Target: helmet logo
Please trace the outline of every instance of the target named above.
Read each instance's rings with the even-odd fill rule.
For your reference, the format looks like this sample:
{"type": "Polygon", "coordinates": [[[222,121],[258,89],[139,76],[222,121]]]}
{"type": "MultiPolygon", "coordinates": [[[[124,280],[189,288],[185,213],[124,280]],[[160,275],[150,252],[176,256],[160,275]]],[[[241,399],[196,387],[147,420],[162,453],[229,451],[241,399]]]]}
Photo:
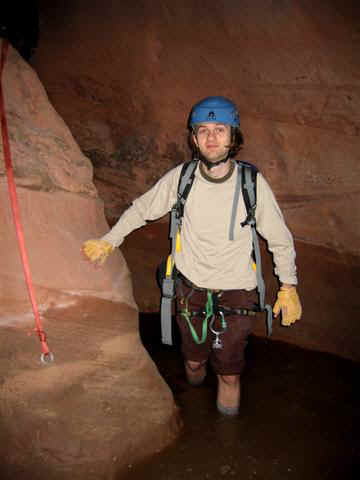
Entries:
{"type": "Polygon", "coordinates": [[[209,121],[213,121],[216,120],[216,113],[215,115],[214,111],[210,111],[208,114],[207,118],[209,121]]]}

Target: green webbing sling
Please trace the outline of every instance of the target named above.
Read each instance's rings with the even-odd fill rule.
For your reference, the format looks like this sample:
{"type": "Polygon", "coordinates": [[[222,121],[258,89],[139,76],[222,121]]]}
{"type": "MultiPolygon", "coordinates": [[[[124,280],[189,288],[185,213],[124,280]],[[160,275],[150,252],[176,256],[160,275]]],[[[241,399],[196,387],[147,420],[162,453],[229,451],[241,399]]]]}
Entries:
{"type": "Polygon", "coordinates": [[[202,328],[202,334],[200,340],[198,336],[192,323],[190,318],[191,314],[188,309],[188,299],[186,299],[185,309],[181,313],[186,320],[192,335],[194,341],[198,344],[203,344],[206,340],[207,337],[208,321],[214,314],[213,307],[213,299],[211,291],[207,291],[207,302],[205,307],[206,315],[203,321],[202,328]]]}

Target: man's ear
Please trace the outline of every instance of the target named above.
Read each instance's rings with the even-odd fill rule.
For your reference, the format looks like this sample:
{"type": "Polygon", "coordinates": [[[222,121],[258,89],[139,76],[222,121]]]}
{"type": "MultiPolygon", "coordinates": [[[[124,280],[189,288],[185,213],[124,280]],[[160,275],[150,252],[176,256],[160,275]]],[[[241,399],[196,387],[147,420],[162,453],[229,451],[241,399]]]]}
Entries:
{"type": "Polygon", "coordinates": [[[192,138],[194,143],[197,147],[199,146],[198,143],[197,138],[194,132],[192,134],[192,138]]]}

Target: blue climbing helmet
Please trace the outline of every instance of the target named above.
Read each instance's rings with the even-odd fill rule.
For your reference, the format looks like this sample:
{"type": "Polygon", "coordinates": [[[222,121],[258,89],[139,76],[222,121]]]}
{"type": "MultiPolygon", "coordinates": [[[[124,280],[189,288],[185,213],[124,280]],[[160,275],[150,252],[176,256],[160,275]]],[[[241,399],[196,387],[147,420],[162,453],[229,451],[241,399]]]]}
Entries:
{"type": "Polygon", "coordinates": [[[210,96],[202,100],[193,106],[189,120],[189,127],[193,130],[194,125],[207,122],[228,124],[235,128],[240,126],[239,114],[236,105],[230,100],[221,96],[210,96]]]}

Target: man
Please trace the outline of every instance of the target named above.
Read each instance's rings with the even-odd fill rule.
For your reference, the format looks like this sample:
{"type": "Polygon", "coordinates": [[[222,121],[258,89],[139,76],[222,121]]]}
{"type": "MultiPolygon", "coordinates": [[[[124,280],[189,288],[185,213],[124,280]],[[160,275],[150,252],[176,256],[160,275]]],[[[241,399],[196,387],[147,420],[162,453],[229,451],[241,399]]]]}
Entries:
{"type": "MultiPolygon", "coordinates": [[[[183,219],[174,261],[178,273],[177,292],[178,322],[182,338],[182,349],[188,381],[196,386],[205,379],[207,360],[218,377],[217,409],[224,415],[237,415],[240,403],[240,375],[244,366],[244,350],[255,317],[248,314],[257,302],[256,277],[252,255],[252,239],[249,225],[241,225],[248,214],[241,194],[237,206],[233,234],[230,240],[229,235],[237,176],[236,163],[233,158],[243,143],[237,108],[233,102],[223,97],[207,97],[193,107],[189,119],[190,139],[194,156],[198,161],[192,186],[185,204],[183,219]],[[219,303],[230,314],[225,318],[216,318],[211,314],[219,303]],[[203,311],[209,312],[206,316],[215,320],[209,324],[204,321],[203,311]]],[[[266,240],[274,258],[275,270],[281,284],[274,310],[275,317],[281,312],[283,325],[290,325],[301,317],[301,306],[296,290],[297,281],[293,240],[272,192],[262,175],[258,173],[256,177],[257,187],[256,224],[257,230],[266,240]]],[[[133,202],[132,206],[125,212],[111,231],[100,239],[87,241],[82,248],[91,261],[103,263],[114,248],[120,245],[127,234],[151,220],[159,218],[171,209],[177,200],[177,192],[182,164],[169,172],[157,182],[153,188],[133,202]]]]}

